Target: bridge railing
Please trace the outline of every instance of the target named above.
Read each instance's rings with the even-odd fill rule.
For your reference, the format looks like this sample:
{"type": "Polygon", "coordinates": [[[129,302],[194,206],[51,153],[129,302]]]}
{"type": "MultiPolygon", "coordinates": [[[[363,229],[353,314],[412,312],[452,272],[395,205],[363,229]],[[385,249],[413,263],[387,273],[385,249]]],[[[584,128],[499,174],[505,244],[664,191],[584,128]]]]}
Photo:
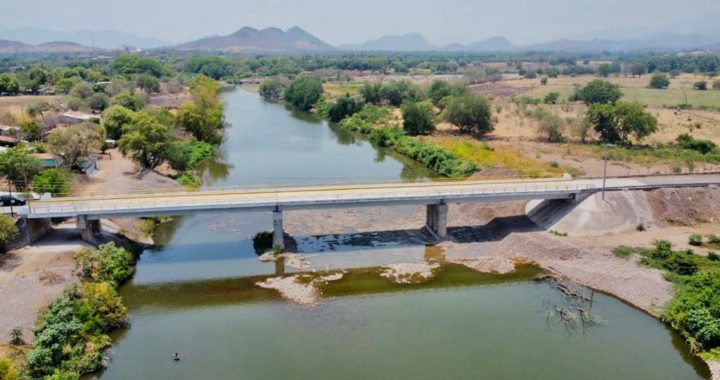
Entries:
{"type": "Polygon", "coordinates": [[[173,211],[185,209],[189,210],[223,206],[235,208],[250,207],[269,207],[275,205],[297,205],[303,203],[320,205],[325,204],[344,203],[390,202],[396,200],[456,199],[466,197],[475,197],[509,195],[515,195],[519,197],[530,194],[574,193],[596,189],[595,185],[583,184],[576,185],[564,184],[556,185],[535,185],[492,187],[420,189],[412,191],[398,191],[379,188],[374,191],[365,190],[357,191],[335,191],[318,189],[314,191],[296,192],[285,190],[268,191],[256,194],[231,193],[222,195],[199,195],[195,193],[183,199],[181,194],[165,200],[156,197],[143,199],[137,198],[130,200],[107,199],[104,203],[102,198],[81,200],[53,201],[46,203],[42,201],[30,203],[27,207],[27,215],[57,214],[80,215],[87,213],[94,213],[141,210],[148,210],[149,214],[154,210],[166,210],[173,211]]]}

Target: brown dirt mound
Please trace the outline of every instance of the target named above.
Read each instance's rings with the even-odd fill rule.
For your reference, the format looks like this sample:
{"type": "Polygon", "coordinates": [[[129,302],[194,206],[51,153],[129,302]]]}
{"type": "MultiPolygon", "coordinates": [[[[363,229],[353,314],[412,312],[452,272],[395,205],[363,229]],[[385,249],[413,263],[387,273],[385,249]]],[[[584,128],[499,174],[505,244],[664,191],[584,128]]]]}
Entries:
{"type": "Polygon", "coordinates": [[[720,187],[714,186],[707,188],[682,188],[656,190],[648,193],[648,201],[656,218],[656,221],[674,225],[679,225],[688,226],[700,223],[714,223],[720,220],[720,187]]]}

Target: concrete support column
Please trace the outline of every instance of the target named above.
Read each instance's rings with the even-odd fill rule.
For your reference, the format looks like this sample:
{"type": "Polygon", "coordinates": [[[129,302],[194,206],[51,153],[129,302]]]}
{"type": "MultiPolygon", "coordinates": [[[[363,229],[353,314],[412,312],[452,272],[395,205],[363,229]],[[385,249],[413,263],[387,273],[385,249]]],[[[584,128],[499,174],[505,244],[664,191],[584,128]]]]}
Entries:
{"type": "Polygon", "coordinates": [[[447,221],[448,205],[443,203],[435,205],[428,205],[426,213],[426,224],[429,229],[436,234],[438,238],[443,239],[447,236],[447,221]]]}
{"type": "Polygon", "coordinates": [[[273,212],[273,248],[277,250],[284,250],[284,241],[283,218],[282,211],[278,210],[273,212]]]}
{"type": "Polygon", "coordinates": [[[101,233],[101,225],[100,220],[88,220],[87,216],[81,215],[76,218],[76,226],[81,232],[82,239],[92,244],[97,244],[96,236],[101,233]]]}

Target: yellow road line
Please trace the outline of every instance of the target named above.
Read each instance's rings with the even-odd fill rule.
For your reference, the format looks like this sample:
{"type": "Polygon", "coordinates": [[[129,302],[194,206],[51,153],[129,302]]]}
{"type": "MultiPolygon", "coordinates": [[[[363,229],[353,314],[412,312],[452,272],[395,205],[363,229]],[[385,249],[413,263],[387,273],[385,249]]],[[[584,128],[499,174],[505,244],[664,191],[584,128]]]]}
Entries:
{"type": "MultiPolygon", "coordinates": [[[[169,198],[220,196],[256,195],[304,193],[321,192],[353,191],[360,190],[371,190],[376,189],[381,190],[409,188],[437,188],[459,186],[463,186],[463,182],[453,182],[455,183],[413,185],[409,184],[374,187],[365,186],[320,188],[273,190],[254,191],[246,192],[241,191],[231,192],[216,192],[174,193],[157,193],[149,195],[122,196],[102,198],[62,199],[63,198],[30,202],[30,204],[35,204],[42,205],[52,203],[73,203],[93,201],[137,200],[142,199],[169,198]]],[[[478,186],[508,184],[506,185],[553,183],[571,182],[573,180],[561,180],[548,180],[528,182],[493,182],[469,184],[464,186],[478,186]]]]}

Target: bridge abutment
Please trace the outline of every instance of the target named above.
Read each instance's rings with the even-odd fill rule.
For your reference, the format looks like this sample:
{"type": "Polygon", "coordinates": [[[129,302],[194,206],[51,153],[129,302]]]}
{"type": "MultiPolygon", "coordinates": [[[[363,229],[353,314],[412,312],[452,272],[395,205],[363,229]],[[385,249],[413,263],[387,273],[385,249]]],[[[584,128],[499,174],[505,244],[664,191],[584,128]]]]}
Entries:
{"type": "Polygon", "coordinates": [[[273,249],[279,250],[283,250],[285,248],[284,239],[283,218],[283,214],[281,210],[274,210],[273,213],[273,249]]]}
{"type": "Polygon", "coordinates": [[[102,232],[100,220],[91,220],[87,219],[87,216],[83,215],[76,217],[76,227],[80,230],[82,239],[91,244],[95,245],[98,243],[97,236],[102,232]]]}
{"type": "Polygon", "coordinates": [[[447,221],[448,205],[444,203],[439,204],[435,204],[427,205],[426,218],[426,226],[440,239],[445,239],[447,236],[447,221]]]}

